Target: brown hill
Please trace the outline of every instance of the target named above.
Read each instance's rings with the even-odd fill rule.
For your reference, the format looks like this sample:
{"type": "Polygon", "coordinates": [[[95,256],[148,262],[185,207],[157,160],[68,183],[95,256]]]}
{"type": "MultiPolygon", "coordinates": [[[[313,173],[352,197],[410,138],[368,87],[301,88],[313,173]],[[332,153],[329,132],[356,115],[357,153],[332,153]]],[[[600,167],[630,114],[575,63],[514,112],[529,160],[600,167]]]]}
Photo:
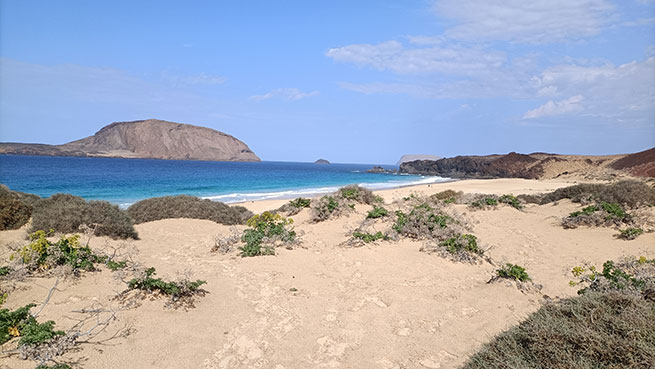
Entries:
{"type": "Polygon", "coordinates": [[[246,144],[232,136],[209,128],[185,124],[150,119],[141,121],[121,122],[116,122],[104,127],[92,136],[61,145],[26,144],[14,143],[0,143],[0,154],[44,155],[49,156],[81,156],[166,159],[190,160],[225,161],[261,161],[246,144]]]}
{"type": "Polygon", "coordinates": [[[609,166],[614,169],[626,171],[636,176],[649,177],[655,177],[655,148],[651,148],[651,149],[628,155],[614,162],[614,163],[609,166]]]}

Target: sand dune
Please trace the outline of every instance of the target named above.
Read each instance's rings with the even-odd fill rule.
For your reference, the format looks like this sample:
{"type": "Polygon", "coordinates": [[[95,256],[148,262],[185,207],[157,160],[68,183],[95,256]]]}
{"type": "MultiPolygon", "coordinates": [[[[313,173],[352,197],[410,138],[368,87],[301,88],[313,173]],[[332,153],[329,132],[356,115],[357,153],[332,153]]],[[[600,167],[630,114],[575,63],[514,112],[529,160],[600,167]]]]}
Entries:
{"type": "MultiPolygon", "coordinates": [[[[146,300],[138,307],[122,311],[100,336],[64,356],[65,360],[78,361],[84,368],[273,368],[457,368],[485,342],[540,308],[546,294],[551,298],[574,296],[577,290],[568,286],[571,267],[587,262],[600,265],[606,260],[628,255],[655,257],[655,233],[647,233],[631,242],[615,239],[616,230],[603,228],[565,230],[559,224],[559,219],[580,206],[563,200],[556,205],[528,205],[522,212],[505,205],[495,210],[471,211],[463,205],[449,205],[472,221],[473,231],[494,261],[523,264],[541,291],[523,293],[511,283],[487,283],[496,268],[487,262],[477,265],[453,262],[418,250],[423,243],[409,240],[379,242],[356,248],[342,246],[371,207],[359,204],[354,212],[341,218],[316,224],[308,223],[308,209],[293,217],[296,229],[302,234],[302,244],[293,250],[278,248],[275,256],[244,258],[231,254],[210,253],[216,235],[229,235],[230,227],[203,220],[169,219],[136,225],[141,239],[124,243],[142,265],[156,267],[160,276],[170,278],[184,272],[207,281],[207,295],[199,299],[194,310],[166,310],[161,300],[146,300]]],[[[61,282],[40,317],[55,320],[61,330],[73,325],[80,314],[73,312],[91,306],[119,306],[111,297],[125,289],[125,284],[109,269],[61,282]]],[[[448,189],[495,194],[544,192],[572,184],[564,181],[539,181],[515,179],[473,180],[379,191],[387,203],[413,193],[428,194],[448,189]]],[[[41,304],[54,282],[54,278],[36,278],[25,281],[10,296],[5,307],[14,308],[32,302],[41,304]]],[[[24,242],[25,230],[0,232],[0,258],[8,257],[8,243],[24,242]]],[[[242,204],[256,212],[277,208],[286,201],[276,200],[242,204]]],[[[1,365],[12,368],[34,368],[33,362],[5,356],[1,365]]],[[[90,246],[102,250],[125,242],[93,237],[90,246]]]]}

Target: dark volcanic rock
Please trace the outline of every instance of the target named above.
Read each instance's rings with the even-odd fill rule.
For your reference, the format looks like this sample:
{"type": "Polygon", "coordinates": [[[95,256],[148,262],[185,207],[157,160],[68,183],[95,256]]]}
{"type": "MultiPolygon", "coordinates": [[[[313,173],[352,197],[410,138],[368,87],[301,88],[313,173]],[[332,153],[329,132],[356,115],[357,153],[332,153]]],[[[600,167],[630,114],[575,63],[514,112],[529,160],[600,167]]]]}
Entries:
{"type": "Polygon", "coordinates": [[[314,164],[329,164],[331,163],[327,160],[323,159],[319,159],[315,161],[314,164]]]}
{"type": "Polygon", "coordinates": [[[534,163],[540,160],[527,155],[512,152],[506,155],[474,156],[459,156],[452,158],[446,158],[434,161],[424,160],[410,162],[401,164],[400,169],[400,173],[435,175],[454,178],[536,178],[541,174],[530,170],[534,163]]]}
{"type": "Polygon", "coordinates": [[[396,171],[388,169],[386,169],[380,166],[374,166],[373,168],[366,171],[368,173],[396,173],[396,171]]]}
{"type": "Polygon", "coordinates": [[[651,177],[655,177],[655,148],[651,148],[651,149],[628,155],[616,161],[610,165],[611,168],[619,170],[624,170],[636,176],[651,177]]]}

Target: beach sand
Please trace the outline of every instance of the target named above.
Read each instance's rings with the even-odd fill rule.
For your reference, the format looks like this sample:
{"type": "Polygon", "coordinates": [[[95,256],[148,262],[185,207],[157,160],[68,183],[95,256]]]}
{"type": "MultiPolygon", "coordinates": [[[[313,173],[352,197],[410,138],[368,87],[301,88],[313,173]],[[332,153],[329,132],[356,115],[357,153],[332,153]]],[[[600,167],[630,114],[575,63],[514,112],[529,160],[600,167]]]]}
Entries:
{"type": "MultiPolygon", "coordinates": [[[[206,280],[207,295],[197,300],[196,307],[187,311],[164,309],[164,300],[143,300],[140,306],[118,312],[114,321],[99,335],[63,357],[64,361],[77,362],[84,368],[268,368],[275,369],[308,368],[456,368],[493,336],[518,323],[545,303],[544,294],[551,298],[575,297],[577,289],[569,286],[571,268],[588,262],[600,266],[604,261],[630,255],[654,258],[655,233],[646,233],[632,242],[615,239],[616,230],[609,228],[562,229],[560,219],[581,206],[562,200],[556,205],[527,205],[522,212],[505,205],[493,210],[470,211],[465,205],[450,205],[473,223],[473,231],[496,264],[511,262],[524,266],[536,284],[543,286],[540,292],[522,292],[511,282],[487,283],[497,267],[488,263],[472,264],[451,262],[437,255],[418,251],[424,243],[407,239],[377,242],[356,248],[341,245],[364,219],[370,206],[358,204],[356,211],[340,218],[312,225],[307,208],[293,218],[303,243],[293,250],[278,248],[275,256],[241,258],[235,253],[210,253],[216,236],[227,236],[233,228],[204,220],[170,219],[136,225],[140,241],[116,241],[100,237],[91,239],[91,248],[104,249],[124,245],[142,265],[156,267],[159,276],[169,279],[186,272],[194,279],[206,280]]],[[[119,303],[111,299],[127,285],[108,269],[75,279],[62,280],[38,320],[56,319],[58,329],[68,329],[84,314],[73,312],[90,307],[118,308],[119,303]]],[[[387,203],[413,194],[431,194],[447,189],[494,194],[547,192],[574,182],[498,179],[494,180],[469,180],[377,191],[387,203]]],[[[4,307],[15,308],[30,303],[42,304],[55,278],[35,278],[19,283],[19,289],[11,293],[4,307]]],[[[0,259],[9,256],[8,244],[26,243],[24,230],[0,232],[0,259]]],[[[275,209],[289,200],[272,200],[241,204],[256,212],[275,209]]],[[[11,368],[34,368],[34,362],[2,356],[0,366],[11,368]]]]}

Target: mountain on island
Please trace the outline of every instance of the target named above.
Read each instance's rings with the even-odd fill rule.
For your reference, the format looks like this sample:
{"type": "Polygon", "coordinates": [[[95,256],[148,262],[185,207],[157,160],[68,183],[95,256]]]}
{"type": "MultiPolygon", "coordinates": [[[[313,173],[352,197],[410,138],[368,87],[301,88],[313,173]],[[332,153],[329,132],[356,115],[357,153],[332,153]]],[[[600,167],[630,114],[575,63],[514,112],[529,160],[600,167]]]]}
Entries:
{"type": "Polygon", "coordinates": [[[152,119],[138,121],[118,122],[107,125],[91,136],[61,145],[32,144],[20,143],[0,143],[0,154],[29,155],[98,157],[143,158],[179,160],[230,161],[260,161],[260,158],[255,155],[246,144],[232,136],[209,128],[185,124],[152,119]]]}

